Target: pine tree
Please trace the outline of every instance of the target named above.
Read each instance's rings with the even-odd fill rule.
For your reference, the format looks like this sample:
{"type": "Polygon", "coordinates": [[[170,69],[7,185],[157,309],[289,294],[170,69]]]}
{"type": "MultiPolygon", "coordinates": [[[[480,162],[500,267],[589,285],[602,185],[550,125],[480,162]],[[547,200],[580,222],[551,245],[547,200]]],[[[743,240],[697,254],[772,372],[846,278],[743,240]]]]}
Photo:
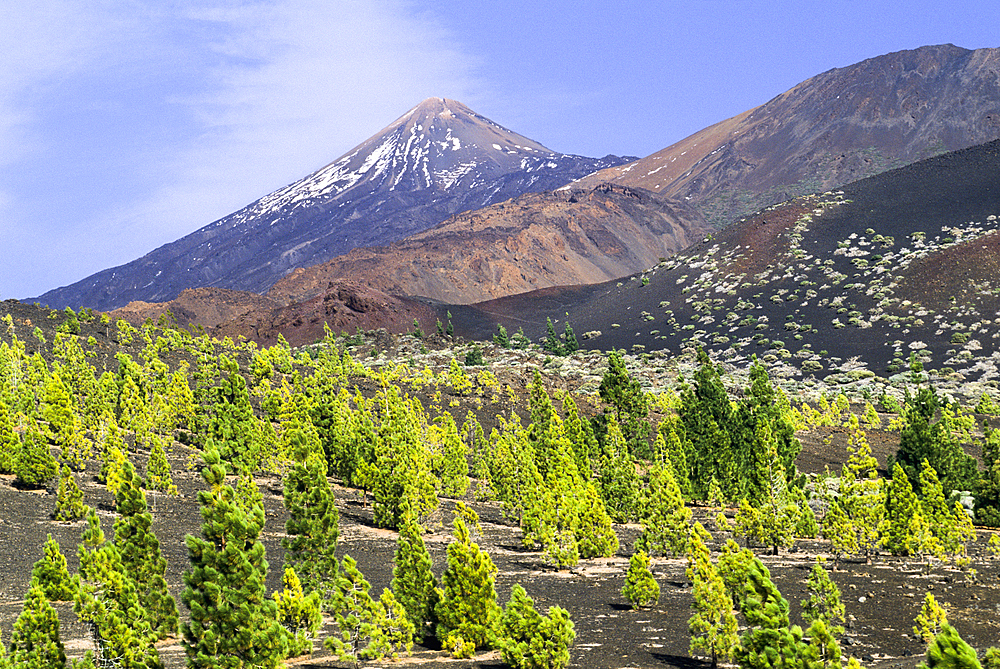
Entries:
{"type": "Polygon", "coordinates": [[[682,438],[684,428],[677,414],[670,414],[662,420],[657,429],[657,435],[654,441],[654,456],[666,466],[670,468],[676,482],[683,496],[689,497],[691,493],[691,486],[686,457],[686,450],[682,438]]]}
{"type": "Polygon", "coordinates": [[[815,538],[819,531],[818,523],[814,512],[808,501],[806,494],[801,488],[794,487],[789,490],[791,498],[797,506],[799,513],[794,532],[795,538],[815,538]]]}
{"type": "Polygon", "coordinates": [[[52,479],[59,474],[58,463],[51,453],[48,444],[35,423],[32,420],[27,429],[21,436],[21,443],[15,463],[15,473],[17,482],[22,485],[35,488],[43,487],[52,479]]]}
{"type": "Polygon", "coordinates": [[[922,531],[913,531],[926,523],[920,505],[902,466],[896,461],[893,467],[892,476],[886,495],[886,512],[880,531],[882,545],[894,555],[914,555],[923,552],[917,542],[917,537],[926,533],[922,531]]]}
{"type": "Polygon", "coordinates": [[[926,663],[920,665],[920,669],[980,669],[981,666],[977,658],[975,650],[959,636],[958,632],[951,626],[945,623],[929,645],[926,654],[926,663]]]}
{"type": "Polygon", "coordinates": [[[273,598],[276,604],[278,620],[290,636],[289,641],[288,657],[294,657],[312,652],[314,638],[322,622],[319,592],[304,593],[302,585],[293,568],[286,566],[283,578],[283,590],[274,593],[273,598]]]}
{"type": "Polygon", "coordinates": [[[657,602],[660,594],[660,588],[650,569],[650,557],[644,552],[638,549],[630,558],[629,568],[626,575],[626,582],[621,591],[623,596],[627,599],[634,609],[649,607],[657,602]]]}
{"type": "Polygon", "coordinates": [[[688,569],[688,575],[693,583],[692,615],[688,622],[689,631],[691,635],[690,652],[694,654],[701,650],[706,652],[710,658],[713,669],[718,666],[718,658],[731,658],[739,642],[737,621],[733,611],[734,605],[723,577],[712,563],[707,549],[698,536],[694,535],[692,539],[695,543],[690,552],[693,561],[688,569]]]}
{"type": "Polygon", "coordinates": [[[608,354],[608,367],[602,379],[599,389],[599,395],[604,402],[610,405],[614,416],[625,440],[629,454],[638,457],[649,457],[648,435],[652,429],[647,419],[650,405],[649,398],[642,390],[641,384],[629,374],[625,366],[622,352],[612,349],[608,354]]]}
{"type": "Polygon", "coordinates": [[[38,560],[33,566],[31,583],[40,587],[48,601],[73,601],[75,594],[75,587],[68,571],[66,558],[61,552],[59,544],[48,534],[44,549],[44,557],[38,560]]]}
{"type": "Polygon", "coordinates": [[[520,584],[515,584],[500,621],[501,627],[498,642],[504,662],[517,669],[564,669],[570,662],[569,648],[575,639],[574,627],[567,610],[554,606],[549,608],[547,616],[540,615],[534,607],[534,603],[520,584]]]}
{"type": "Polygon", "coordinates": [[[396,598],[405,609],[408,618],[414,627],[414,639],[420,642],[434,633],[435,615],[435,607],[437,603],[437,582],[432,570],[432,561],[423,539],[423,529],[416,521],[411,513],[407,513],[400,528],[393,566],[393,578],[390,587],[396,598]]]}
{"type": "Polygon", "coordinates": [[[932,593],[928,592],[925,596],[921,609],[914,621],[913,634],[929,643],[948,624],[946,610],[937,601],[932,593]]]}
{"type": "Polygon", "coordinates": [[[774,472],[780,472],[788,485],[795,477],[795,460],[801,450],[801,445],[794,435],[794,428],[786,417],[787,398],[771,384],[766,369],[754,358],[749,375],[749,386],[736,412],[730,433],[733,444],[744,444],[734,455],[736,480],[732,484],[738,497],[747,497],[754,506],[761,507],[774,484],[774,472]]]}
{"type": "Polygon", "coordinates": [[[830,577],[825,567],[825,560],[818,556],[808,579],[807,590],[810,598],[802,601],[802,616],[804,621],[811,624],[815,621],[821,621],[829,632],[835,635],[843,633],[843,627],[839,625],[837,621],[844,622],[845,607],[840,598],[840,590],[830,577]]]}
{"type": "Polygon", "coordinates": [[[697,499],[706,499],[712,481],[725,481],[727,487],[721,491],[726,499],[734,498],[735,471],[736,467],[730,431],[733,427],[733,409],[717,368],[713,365],[705,351],[699,347],[698,354],[699,368],[694,377],[694,386],[682,385],[679,415],[684,428],[688,451],[686,459],[693,497],[697,499]]]}
{"type": "Polygon", "coordinates": [[[11,633],[9,661],[12,667],[38,669],[64,669],[66,658],[64,648],[59,635],[59,622],[57,613],[47,599],[41,586],[34,583],[29,589],[22,611],[15,622],[11,633]]]}
{"type": "Polygon", "coordinates": [[[20,440],[13,428],[9,406],[0,398],[0,473],[14,473],[20,447],[20,440]]]}
{"type": "Polygon", "coordinates": [[[469,452],[466,444],[459,435],[457,426],[451,414],[445,411],[435,419],[435,437],[433,441],[440,447],[435,457],[439,465],[433,469],[441,482],[441,491],[443,495],[455,498],[460,498],[464,496],[470,484],[468,461],[469,452]]]}
{"type": "Polygon", "coordinates": [[[644,528],[636,543],[636,548],[652,555],[678,555],[684,552],[691,521],[691,510],[685,506],[680,489],[669,466],[656,463],[650,473],[649,487],[646,491],[640,513],[640,521],[644,528]]]}
{"type": "Polygon", "coordinates": [[[185,584],[182,600],[191,612],[190,621],[182,626],[184,648],[191,667],[275,667],[286,653],[285,633],[278,623],[275,603],[264,595],[267,566],[264,547],[259,538],[265,520],[263,507],[256,506],[247,514],[236,502],[233,488],[225,483],[225,469],[218,450],[210,448],[204,454],[202,477],[210,488],[199,493],[203,523],[201,538],[187,535],[186,540],[191,566],[184,576],[185,584]]]}
{"type": "Polygon", "coordinates": [[[619,547],[619,541],[599,494],[591,480],[577,488],[578,499],[577,548],[580,558],[611,557],[616,553],[619,547]]]}
{"type": "Polygon", "coordinates": [[[137,586],[124,567],[119,550],[114,543],[106,542],[98,517],[93,510],[87,516],[88,527],[83,534],[83,540],[78,549],[80,568],[80,582],[74,602],[74,609],[79,619],[91,625],[98,663],[105,662],[115,663],[123,669],[163,669],[155,645],[157,636],[147,621],[147,614],[139,598],[137,586]]]}
{"type": "Polygon", "coordinates": [[[337,582],[337,591],[333,598],[331,611],[340,631],[340,636],[330,636],[324,644],[332,650],[341,661],[358,661],[367,647],[367,643],[376,632],[379,617],[376,603],[369,594],[370,584],[358,569],[355,559],[345,554],[340,567],[337,582]]]}
{"type": "Polygon", "coordinates": [[[565,351],[562,343],[555,331],[551,318],[547,317],[547,333],[542,345],[542,349],[556,355],[564,355],[565,351]]]}
{"type": "Polygon", "coordinates": [[[335,554],[339,535],[339,519],[334,496],[326,476],[327,465],[318,444],[309,442],[304,431],[294,430],[289,437],[295,464],[284,479],[284,505],[289,514],[282,543],[285,550],[285,565],[294,569],[306,593],[318,592],[323,600],[328,599],[336,584],[337,559],[335,554]]]}
{"type": "Polygon", "coordinates": [[[635,467],[616,419],[612,416],[608,416],[606,437],[602,447],[601,470],[599,480],[600,491],[607,512],[615,522],[628,523],[637,516],[639,481],[635,467]]]}
{"type": "Polygon", "coordinates": [[[882,479],[878,476],[877,465],[865,436],[858,426],[856,416],[852,416],[849,429],[852,433],[849,443],[849,458],[842,470],[838,491],[839,495],[832,503],[827,515],[836,514],[832,518],[838,525],[824,520],[824,532],[834,545],[836,552],[862,552],[868,561],[879,541],[879,531],[885,512],[885,496],[882,479]]]}
{"type": "Polygon", "coordinates": [[[536,368],[528,388],[529,392],[529,404],[531,420],[527,433],[528,441],[532,448],[536,467],[540,475],[545,478],[547,474],[556,444],[552,442],[553,431],[551,424],[556,415],[550,396],[546,390],[539,370],[536,368]]]}
{"type": "Polygon", "coordinates": [[[947,418],[950,413],[948,407],[941,407],[941,403],[934,390],[924,386],[914,398],[908,399],[904,415],[905,425],[901,431],[899,448],[895,458],[904,468],[919,497],[925,496],[919,485],[919,474],[923,461],[927,460],[939,478],[946,498],[954,490],[972,490],[978,477],[975,459],[965,453],[958,438],[952,431],[953,421],[947,418]],[[942,419],[932,422],[938,408],[942,408],[942,419]]]}
{"type": "Polygon", "coordinates": [[[83,503],[84,496],[68,466],[62,465],[57,492],[56,506],[53,512],[53,519],[69,522],[84,518],[87,514],[89,507],[83,503]]]}
{"type": "Polygon", "coordinates": [[[162,555],[158,539],[152,529],[152,517],[148,509],[144,493],[139,486],[141,482],[130,462],[126,462],[122,482],[117,494],[116,505],[120,515],[114,524],[115,544],[121,556],[122,567],[134,582],[140,599],[144,604],[144,617],[158,638],[163,639],[177,631],[178,613],[175,600],[169,592],[165,578],[166,562],[162,555]]]}
{"type": "Polygon", "coordinates": [[[958,555],[965,552],[965,543],[975,535],[971,522],[959,503],[954,509],[949,509],[937,473],[927,460],[923,460],[919,479],[923,497],[920,503],[920,509],[942,553],[948,555],[958,555]]]}
{"type": "Polygon", "coordinates": [[[331,611],[340,631],[340,635],[328,638],[324,644],[336,653],[340,661],[354,661],[393,656],[400,650],[408,651],[412,644],[413,628],[402,605],[396,601],[390,590],[385,590],[379,601],[373,600],[369,593],[370,585],[358,569],[355,561],[349,556],[345,556],[341,564],[331,611]]]}
{"type": "Polygon", "coordinates": [[[396,599],[393,592],[389,589],[384,589],[377,604],[378,622],[370,644],[363,657],[370,659],[387,658],[394,660],[399,659],[400,652],[410,654],[414,637],[414,628],[403,605],[396,599]]]}
{"type": "Polygon", "coordinates": [[[527,546],[541,545],[548,560],[560,568],[573,566],[578,562],[579,556],[577,537],[579,533],[580,513],[578,490],[582,485],[573,457],[571,446],[562,429],[562,421],[554,414],[548,422],[548,431],[542,438],[549,446],[549,463],[544,485],[537,488],[532,503],[526,507],[522,527],[524,534],[522,541],[527,546]]]}
{"type": "Polygon", "coordinates": [[[788,603],[771,581],[769,571],[756,557],[747,575],[742,611],[749,628],[742,636],[740,648],[735,652],[736,663],[747,669],[767,669],[780,666],[797,666],[805,653],[802,629],[798,626],[789,626],[789,610],[788,603]]]}
{"type": "Polygon", "coordinates": [[[870,402],[866,402],[863,418],[868,428],[873,430],[881,427],[881,419],[871,403],[870,402]]]}
{"type": "Polygon", "coordinates": [[[564,431],[571,444],[579,474],[586,479],[590,479],[598,463],[600,448],[589,421],[581,417],[577,405],[569,392],[563,394],[564,431]]]}
{"type": "Polygon", "coordinates": [[[808,646],[802,652],[805,666],[817,669],[840,669],[842,652],[839,644],[834,636],[822,620],[817,619],[813,621],[806,633],[809,640],[808,646]]]}
{"type": "Polygon", "coordinates": [[[164,447],[164,438],[154,434],[152,441],[152,446],[149,457],[144,485],[146,489],[174,495],[178,495],[178,490],[172,479],[170,467],[164,447]]]}
{"type": "Polygon", "coordinates": [[[579,350],[579,343],[569,322],[567,321],[565,325],[563,337],[563,346],[564,354],[569,355],[579,350]]]}
{"type": "Polygon", "coordinates": [[[717,570],[724,583],[728,594],[736,610],[741,610],[745,594],[745,584],[755,559],[753,553],[747,548],[741,548],[730,538],[723,547],[718,562],[717,570]]]}
{"type": "Polygon", "coordinates": [[[450,649],[455,656],[470,656],[475,649],[493,645],[500,616],[500,609],[496,601],[495,580],[497,570],[491,559],[472,540],[465,522],[459,514],[454,521],[454,540],[448,545],[448,564],[441,578],[442,587],[438,591],[438,602],[435,608],[437,622],[436,635],[446,649],[450,649]]]}
{"type": "Polygon", "coordinates": [[[761,542],[772,548],[772,554],[777,556],[779,548],[788,548],[792,546],[796,535],[795,531],[799,518],[799,507],[791,497],[789,493],[784,467],[777,452],[776,441],[770,436],[770,429],[765,422],[757,426],[761,441],[768,444],[767,456],[763,469],[766,485],[762,493],[760,510],[761,542]]]}
{"type": "Polygon", "coordinates": [[[501,348],[510,348],[510,339],[506,330],[503,325],[498,323],[496,332],[493,336],[493,340],[494,344],[501,348]]]}

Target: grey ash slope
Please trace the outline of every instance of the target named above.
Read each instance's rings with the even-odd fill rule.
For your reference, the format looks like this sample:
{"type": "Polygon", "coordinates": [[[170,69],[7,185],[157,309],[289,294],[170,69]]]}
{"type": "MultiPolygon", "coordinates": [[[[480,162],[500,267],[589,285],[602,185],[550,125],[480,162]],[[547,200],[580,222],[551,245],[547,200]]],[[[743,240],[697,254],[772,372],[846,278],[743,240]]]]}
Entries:
{"type": "Polygon", "coordinates": [[[73,284],[47,292],[37,299],[54,307],[72,306],[111,309],[135,300],[162,302],[176,297],[184,288],[208,286],[262,292],[293,268],[316,265],[361,245],[385,244],[429,228],[453,214],[505,200],[523,193],[550,190],[596,170],[626,162],[615,155],[597,159],[557,153],[530,139],[506,129],[453,100],[431,97],[331,164],[297,182],[264,197],[245,208],[123,266],[105,270],[73,284]]]}
{"type": "Polygon", "coordinates": [[[498,321],[537,338],[544,334],[546,316],[557,322],[567,314],[576,334],[599,331],[603,334],[583,342],[586,348],[679,352],[694,339],[722,360],[744,365],[754,353],[772,364],[773,373],[791,377],[832,377],[835,383],[866,377],[907,373],[909,355],[916,354],[930,371],[970,393],[986,384],[1000,384],[1000,142],[996,141],[941,155],[847,185],[837,191],[801,197],[756,213],[631,279],[529,293],[453,310],[456,332],[467,337],[488,337],[498,321]]]}

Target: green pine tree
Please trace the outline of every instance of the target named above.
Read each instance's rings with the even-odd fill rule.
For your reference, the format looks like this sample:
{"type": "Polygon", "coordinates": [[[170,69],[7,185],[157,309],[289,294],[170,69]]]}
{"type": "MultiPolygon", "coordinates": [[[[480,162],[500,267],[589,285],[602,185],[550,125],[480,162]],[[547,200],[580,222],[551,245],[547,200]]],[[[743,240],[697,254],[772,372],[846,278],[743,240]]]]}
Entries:
{"type": "Polygon", "coordinates": [[[660,588],[650,569],[650,557],[644,552],[638,549],[631,557],[626,576],[626,582],[622,589],[622,594],[634,609],[650,607],[658,601],[660,593],[660,588]]]}
{"type": "Polygon", "coordinates": [[[639,381],[631,377],[626,368],[622,352],[612,349],[608,354],[608,367],[602,379],[599,389],[600,398],[613,410],[608,415],[614,416],[625,440],[629,454],[636,457],[648,458],[650,454],[648,439],[651,428],[648,419],[650,404],[649,397],[643,391],[639,381]]]}
{"type": "Polygon", "coordinates": [[[53,515],[53,519],[69,522],[84,518],[87,514],[89,507],[83,503],[84,495],[68,466],[62,465],[57,492],[57,500],[53,515]]]}
{"type": "Polygon", "coordinates": [[[510,348],[510,339],[506,330],[503,325],[498,323],[496,332],[493,336],[493,340],[494,344],[501,348],[510,348]]]}
{"type": "Polygon", "coordinates": [[[601,494],[607,512],[615,522],[624,523],[632,521],[636,516],[638,511],[640,483],[633,460],[629,453],[624,437],[614,416],[608,416],[606,437],[602,447],[601,469],[598,481],[601,494]]]}
{"type": "Polygon", "coordinates": [[[843,623],[845,619],[845,607],[840,598],[840,590],[830,577],[825,567],[825,559],[817,557],[808,580],[807,590],[809,594],[808,599],[802,601],[802,616],[804,621],[811,624],[815,621],[821,621],[830,634],[838,635],[843,632],[843,627],[838,623],[843,623]]]}
{"type": "Polygon", "coordinates": [[[285,550],[285,565],[294,569],[306,593],[318,592],[322,600],[327,600],[335,588],[337,561],[335,553],[339,535],[339,519],[334,496],[326,476],[327,464],[319,445],[309,441],[304,431],[296,429],[288,437],[296,463],[285,477],[283,494],[285,508],[289,514],[282,543],[285,550]]]}
{"type": "Polygon", "coordinates": [[[38,560],[33,566],[31,583],[40,587],[48,601],[73,601],[76,591],[68,570],[66,558],[61,552],[59,544],[49,533],[44,548],[44,557],[38,560]]]}
{"type": "Polygon", "coordinates": [[[333,651],[341,661],[352,661],[356,663],[363,659],[377,659],[395,654],[399,648],[408,650],[412,642],[413,628],[406,615],[406,611],[392,596],[389,590],[384,591],[380,601],[373,600],[369,593],[370,585],[358,569],[353,557],[345,556],[341,564],[337,584],[337,591],[333,598],[331,611],[341,634],[327,638],[325,645],[333,651]]]}
{"type": "Polygon", "coordinates": [[[913,634],[926,642],[930,643],[935,636],[940,633],[948,622],[945,608],[940,605],[932,593],[928,592],[925,596],[921,609],[914,621],[913,634]]]}
{"type": "Polygon", "coordinates": [[[517,669],[564,669],[570,662],[569,648],[575,639],[574,626],[566,610],[556,606],[550,607],[547,616],[540,615],[534,607],[534,603],[520,584],[515,584],[500,621],[501,627],[498,642],[504,662],[517,669]]]}
{"type": "Polygon", "coordinates": [[[169,592],[165,578],[166,561],[162,555],[158,539],[152,529],[152,516],[148,509],[144,493],[140,487],[141,481],[130,462],[126,462],[122,482],[117,494],[116,505],[120,515],[114,526],[116,546],[120,554],[123,567],[135,584],[138,595],[143,604],[145,619],[160,640],[177,632],[178,614],[175,600],[169,592]]]}
{"type": "Polygon", "coordinates": [[[736,663],[747,669],[770,669],[780,666],[797,666],[805,654],[806,646],[803,642],[803,632],[799,626],[789,626],[789,604],[771,581],[770,573],[760,560],[755,558],[745,581],[742,612],[748,626],[741,639],[740,647],[735,654],[736,663]]]}
{"type": "Polygon", "coordinates": [[[292,567],[285,567],[283,579],[283,590],[274,593],[273,598],[276,604],[278,619],[291,638],[289,639],[288,658],[311,653],[313,648],[313,640],[322,622],[319,592],[304,593],[301,582],[292,567]]]}
{"type": "Polygon", "coordinates": [[[926,654],[926,662],[920,665],[920,669],[981,669],[975,650],[961,638],[955,628],[945,623],[929,645],[926,654]]]}
{"type": "Polygon", "coordinates": [[[225,483],[226,470],[218,450],[210,447],[204,454],[202,476],[209,488],[199,493],[203,523],[201,537],[187,535],[186,540],[191,567],[184,575],[185,587],[181,599],[190,611],[190,620],[182,626],[184,648],[191,667],[275,667],[286,654],[286,634],[278,622],[276,604],[265,596],[267,565],[264,546],[259,539],[265,520],[263,507],[255,505],[248,514],[237,504],[233,488],[225,483]]]}
{"type": "Polygon", "coordinates": [[[723,547],[718,562],[717,570],[725,585],[727,593],[730,597],[735,609],[741,610],[745,595],[745,584],[755,559],[753,553],[747,548],[741,548],[730,538],[723,547]]]}
{"type": "Polygon", "coordinates": [[[416,521],[411,512],[407,513],[400,528],[393,565],[393,578],[390,587],[396,598],[404,608],[410,621],[414,627],[414,639],[421,643],[425,637],[433,635],[435,620],[435,607],[437,603],[437,581],[432,571],[432,561],[423,539],[423,529],[416,521]]]}
{"type": "Polygon", "coordinates": [[[886,512],[880,531],[882,545],[894,555],[914,555],[921,552],[913,530],[921,523],[925,523],[921,507],[908,478],[899,462],[894,462],[892,476],[886,495],[886,512]]]}
{"type": "Polygon", "coordinates": [[[712,668],[717,667],[719,658],[731,658],[738,644],[738,626],[734,612],[734,605],[723,577],[711,561],[708,551],[697,534],[693,534],[690,550],[692,562],[687,572],[693,583],[692,615],[687,623],[691,634],[690,651],[693,655],[700,650],[706,652],[710,659],[712,668]]]}
{"type": "Polygon", "coordinates": [[[609,516],[604,507],[603,502],[594,485],[590,480],[577,488],[578,501],[578,516],[576,540],[578,553],[581,558],[610,557],[616,553],[619,547],[619,541],[613,527],[609,516]]]}
{"type": "Polygon", "coordinates": [[[805,634],[809,641],[808,647],[802,650],[802,654],[805,666],[817,669],[840,669],[842,652],[839,644],[834,636],[822,620],[818,619],[813,621],[805,634]]]}
{"type": "Polygon", "coordinates": [[[942,485],[934,469],[927,460],[923,460],[920,473],[920,486],[923,496],[920,503],[920,509],[929,526],[942,555],[964,555],[966,542],[974,536],[974,531],[970,520],[960,505],[954,509],[950,509],[946,503],[942,485]]]}
{"type": "Polygon", "coordinates": [[[47,599],[41,586],[34,583],[28,591],[22,612],[14,623],[9,646],[10,655],[8,661],[12,667],[38,669],[64,669],[66,658],[64,648],[61,641],[58,615],[47,599]]]}
{"type": "Polygon", "coordinates": [[[542,344],[542,349],[549,352],[560,356],[565,354],[565,350],[562,342],[556,333],[551,318],[547,317],[547,333],[542,344]]]}
{"type": "Polygon", "coordinates": [[[698,348],[699,368],[694,377],[694,386],[682,385],[679,416],[684,429],[688,452],[685,459],[688,466],[692,494],[695,499],[706,499],[712,482],[725,482],[725,487],[721,491],[724,499],[737,499],[736,489],[736,456],[733,451],[730,431],[734,429],[733,408],[722,382],[720,373],[703,349],[698,348]]]}
{"type": "Polygon", "coordinates": [[[21,443],[17,434],[14,430],[9,406],[0,398],[0,473],[10,474],[15,472],[15,468],[21,443]]]}
{"type": "Polygon", "coordinates": [[[50,452],[49,445],[34,421],[30,421],[28,428],[22,435],[15,463],[15,473],[17,482],[21,485],[35,488],[44,487],[48,482],[59,474],[59,468],[56,460],[50,452]]]}
{"type": "Polygon", "coordinates": [[[579,350],[579,343],[572,328],[567,320],[564,330],[563,339],[563,348],[564,354],[569,355],[579,350]]]}
{"type": "Polygon", "coordinates": [[[124,567],[118,547],[113,542],[106,542],[97,514],[92,509],[87,518],[88,528],[84,532],[78,551],[80,566],[80,581],[74,603],[74,609],[79,619],[91,626],[98,664],[104,662],[116,663],[123,669],[163,669],[155,645],[157,636],[148,623],[145,608],[140,600],[137,586],[124,567]]]}
{"type": "Polygon", "coordinates": [[[689,532],[692,512],[685,504],[671,468],[659,463],[652,468],[649,477],[649,486],[645,493],[640,512],[640,521],[644,528],[636,543],[636,548],[652,555],[679,555],[684,552],[689,532]]]}
{"type": "Polygon", "coordinates": [[[153,434],[152,445],[148,462],[144,487],[148,490],[156,491],[174,495],[178,494],[177,486],[173,483],[169,462],[164,447],[165,438],[153,434]]]}
{"type": "Polygon", "coordinates": [[[477,648],[491,647],[495,641],[495,633],[499,624],[500,612],[495,589],[495,578],[498,570],[488,555],[472,540],[467,526],[460,514],[454,520],[454,540],[448,545],[448,564],[441,578],[441,587],[438,591],[438,602],[435,608],[437,623],[436,634],[445,649],[451,650],[453,655],[468,657],[477,648]]]}

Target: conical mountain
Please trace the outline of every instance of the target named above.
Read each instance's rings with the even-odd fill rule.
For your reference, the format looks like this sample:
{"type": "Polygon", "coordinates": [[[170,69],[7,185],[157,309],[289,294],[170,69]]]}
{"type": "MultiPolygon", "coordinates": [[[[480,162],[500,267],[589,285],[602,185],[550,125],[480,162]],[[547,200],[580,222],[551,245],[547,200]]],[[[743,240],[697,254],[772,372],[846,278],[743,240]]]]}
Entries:
{"type": "Polygon", "coordinates": [[[38,300],[54,307],[72,306],[111,309],[135,300],[162,302],[174,298],[185,288],[216,287],[262,293],[290,270],[323,262],[359,246],[388,243],[426,229],[455,213],[489,205],[525,193],[552,189],[599,169],[627,161],[616,156],[595,159],[557,153],[493,122],[454,100],[430,97],[377,134],[318,171],[267,196],[230,215],[120,267],[105,270],[73,284],[41,295],[38,300]]]}
{"type": "Polygon", "coordinates": [[[826,190],[931,156],[984,143],[1000,137],[1000,48],[969,50],[948,44],[924,47],[877,56],[850,66],[832,69],[807,80],[762,105],[715,124],[634,163],[601,171],[573,185],[581,188],[607,182],[648,189],[685,202],[700,210],[709,222],[720,227],[744,215],[795,196],[826,190]]]}

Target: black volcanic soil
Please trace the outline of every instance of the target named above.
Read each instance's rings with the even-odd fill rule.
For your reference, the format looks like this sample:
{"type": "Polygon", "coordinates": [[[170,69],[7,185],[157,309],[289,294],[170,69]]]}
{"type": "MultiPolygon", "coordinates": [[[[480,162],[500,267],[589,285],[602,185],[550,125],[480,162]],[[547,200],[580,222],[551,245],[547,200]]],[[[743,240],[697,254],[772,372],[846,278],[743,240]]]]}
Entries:
{"type": "MultiPolygon", "coordinates": [[[[469,502],[482,518],[483,534],[477,539],[498,567],[497,589],[500,602],[506,602],[513,584],[522,583],[539,608],[557,604],[569,609],[577,631],[571,666],[592,668],[633,667],[673,667],[684,669],[707,667],[707,663],[689,657],[687,624],[692,593],[680,559],[654,558],[653,571],[662,589],[659,603],[650,610],[631,611],[620,596],[632,544],[640,529],[637,525],[615,526],[622,546],[614,558],[585,560],[572,570],[556,571],[544,564],[539,553],[526,551],[520,546],[520,531],[505,520],[495,504],[469,502]]],[[[870,565],[856,559],[844,560],[834,575],[851,619],[842,642],[845,655],[854,655],[873,667],[914,667],[924,652],[924,644],[911,636],[912,622],[927,591],[950,606],[949,618],[967,642],[980,649],[999,642],[1000,630],[996,615],[1000,602],[1000,561],[985,557],[986,532],[981,532],[970,550],[979,579],[967,586],[959,569],[936,561],[929,569],[922,563],[878,555],[870,565]]],[[[55,503],[53,492],[15,490],[10,477],[0,477],[0,627],[7,632],[21,609],[33,562],[38,558],[47,532],[59,541],[73,571],[78,563],[75,553],[85,523],[58,523],[47,518],[55,503]]],[[[201,530],[196,495],[203,485],[197,472],[185,469],[189,453],[177,444],[174,453],[174,478],[181,495],[150,497],[155,529],[168,562],[167,579],[178,601],[188,560],[182,537],[201,530]]],[[[370,507],[363,504],[358,491],[336,487],[341,524],[338,554],[354,556],[376,594],[389,585],[396,533],[373,527],[370,507]]],[[[816,555],[830,556],[827,542],[801,539],[792,550],[773,558],[764,550],[756,550],[791,605],[793,621],[797,622],[809,569],[816,555]]],[[[268,590],[278,589],[282,562],[281,538],[286,516],[282,506],[280,480],[274,476],[257,479],[268,514],[263,537],[270,563],[268,590]]],[[[838,429],[802,436],[806,446],[798,463],[806,472],[844,461],[846,434],[838,429]]],[[[415,646],[412,657],[399,661],[407,666],[503,666],[496,652],[481,654],[470,661],[454,662],[432,647],[415,646]]],[[[454,502],[445,499],[426,539],[438,575],[443,570],[454,502]]],[[[70,656],[80,656],[90,645],[85,627],[76,621],[70,605],[59,604],[63,634],[70,656]]],[[[81,480],[89,504],[98,506],[105,533],[111,533],[114,519],[109,496],[90,471],[81,480]]],[[[177,639],[167,639],[159,648],[168,668],[184,667],[183,651],[177,639]]],[[[873,432],[870,437],[880,462],[896,448],[892,435],[873,432]]],[[[320,650],[312,658],[295,660],[294,666],[312,667],[342,666],[320,650]]],[[[713,524],[714,509],[696,508],[695,515],[718,535],[713,548],[718,551],[720,536],[713,524]]],[[[141,471],[145,464],[145,454],[132,454],[141,471]]],[[[323,634],[333,632],[328,623],[323,634]]]]}
{"type": "MultiPolygon", "coordinates": [[[[576,332],[599,331],[603,334],[583,344],[590,348],[680,352],[692,333],[680,327],[688,325],[706,332],[701,341],[718,355],[731,348],[738,339],[756,334],[753,326],[739,327],[723,318],[728,312],[770,323],[763,336],[782,341],[793,354],[806,345],[842,360],[857,356],[875,372],[883,375],[893,355],[892,341],[900,340],[907,357],[906,342],[923,341],[939,366],[948,354],[950,333],[938,333],[932,315],[969,304],[968,321],[996,318],[1000,300],[984,294],[983,282],[993,281],[992,290],[1000,286],[992,269],[1000,266],[995,232],[962,245],[940,247],[901,270],[892,295],[898,302],[885,311],[902,317],[908,315],[907,300],[933,310],[926,323],[899,327],[882,320],[865,329],[837,329],[830,324],[840,312],[820,304],[821,298],[841,298],[848,309],[867,314],[879,300],[864,290],[877,276],[862,275],[845,256],[835,253],[845,240],[875,234],[893,236],[895,244],[885,251],[874,244],[865,249],[874,266],[880,254],[912,247],[911,234],[924,231],[929,239],[949,235],[943,229],[976,223],[995,227],[1000,210],[1000,140],[982,145],[949,153],[844,186],[842,196],[818,195],[809,200],[796,200],[764,210],[690,247],[669,262],[634,277],[587,286],[561,287],[498,299],[454,311],[457,333],[470,337],[486,337],[502,322],[509,331],[521,326],[532,339],[544,336],[547,317],[558,323],[567,317],[576,332]],[[802,234],[801,250],[808,260],[800,261],[786,255],[789,227],[797,217],[829,197],[842,197],[842,203],[815,216],[802,234]],[[713,299],[712,322],[706,325],[689,303],[691,286],[713,261],[724,256],[711,281],[701,289],[699,297],[713,299]],[[829,263],[848,278],[830,288],[819,269],[829,263]],[[790,321],[813,326],[799,343],[781,324],[790,321]],[[818,261],[825,264],[805,278],[797,267],[818,261]],[[724,292],[719,285],[729,277],[743,275],[739,284],[724,292]],[[816,300],[803,297],[809,287],[820,290],[816,300]],[[664,308],[672,310],[676,323],[672,327],[664,308]],[[736,306],[744,299],[754,305],[748,310],[736,306]],[[760,271],[770,271],[770,278],[757,280],[760,271]],[[780,292],[783,299],[768,299],[780,292]]],[[[983,335],[983,347],[994,351],[997,339],[983,335]]],[[[769,349],[752,346],[739,352],[765,354],[769,349]]],[[[832,371],[832,365],[815,374],[821,376],[832,371]]]]}

